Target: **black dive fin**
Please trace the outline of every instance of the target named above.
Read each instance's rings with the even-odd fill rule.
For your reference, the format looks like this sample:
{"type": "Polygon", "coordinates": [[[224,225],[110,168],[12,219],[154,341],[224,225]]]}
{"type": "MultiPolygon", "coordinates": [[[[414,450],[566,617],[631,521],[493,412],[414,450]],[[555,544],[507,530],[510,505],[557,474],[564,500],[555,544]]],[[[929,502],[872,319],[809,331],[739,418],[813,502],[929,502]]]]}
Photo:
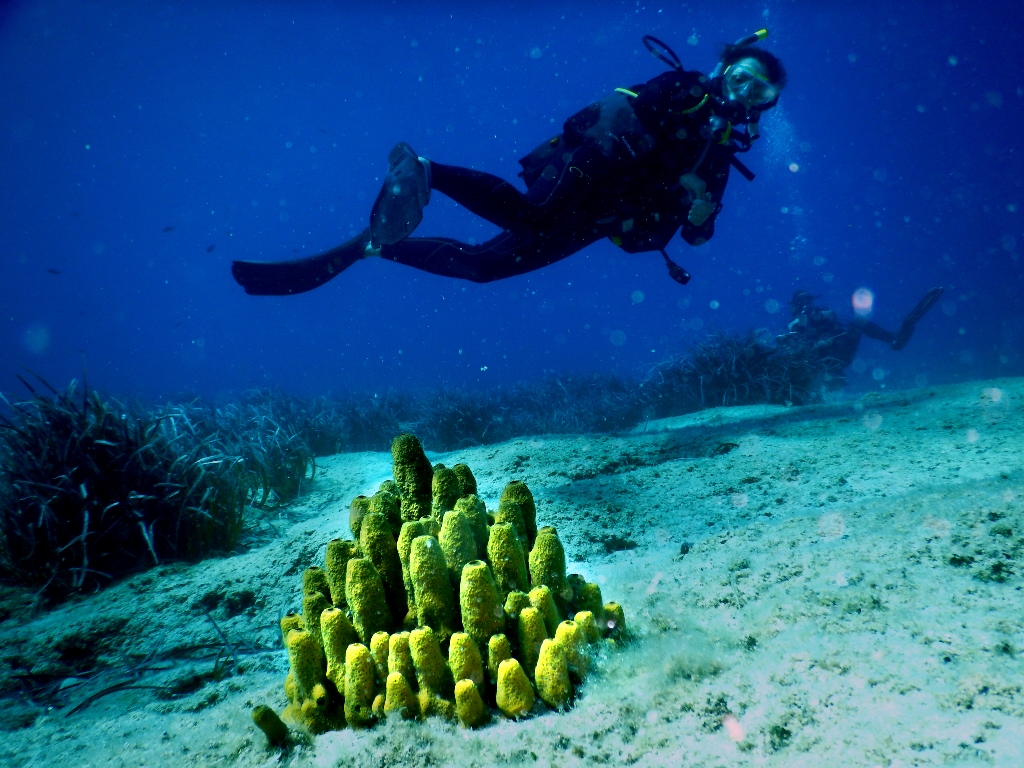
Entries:
{"type": "Polygon", "coordinates": [[[395,244],[409,236],[422,220],[424,206],[429,202],[430,194],[429,165],[421,162],[413,150],[406,143],[399,143],[389,154],[389,168],[380,192],[373,206],[370,219],[370,236],[375,246],[395,244]]]}
{"type": "Polygon", "coordinates": [[[900,350],[906,346],[914,331],[916,324],[931,308],[938,300],[944,291],[941,286],[928,291],[925,295],[911,311],[904,320],[890,345],[893,350],[900,350]]]}
{"type": "Polygon", "coordinates": [[[340,246],[315,256],[283,262],[267,262],[233,261],[231,270],[235,281],[244,288],[246,293],[252,295],[290,295],[309,291],[332,279],[365,255],[370,233],[366,230],[340,246]]]}

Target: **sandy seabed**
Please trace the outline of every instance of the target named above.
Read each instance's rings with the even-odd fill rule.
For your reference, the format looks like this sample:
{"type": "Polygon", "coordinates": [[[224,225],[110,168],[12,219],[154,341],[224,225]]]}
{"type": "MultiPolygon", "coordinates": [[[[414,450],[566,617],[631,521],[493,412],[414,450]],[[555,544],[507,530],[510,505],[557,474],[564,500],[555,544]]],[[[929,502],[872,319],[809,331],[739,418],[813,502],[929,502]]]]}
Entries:
{"type": "Polygon", "coordinates": [[[469,731],[443,721],[382,723],[372,730],[335,732],[302,741],[284,753],[268,749],[249,712],[259,702],[283,709],[287,656],[280,646],[279,616],[300,604],[301,572],[322,561],[327,540],[348,534],[348,501],[391,476],[389,454],[345,454],[323,459],[301,502],[253,521],[240,553],[191,565],[164,566],[44,613],[33,613],[28,595],[7,590],[0,600],[0,722],[0,766],[445,766],[449,765],[840,766],[1024,765],[1024,471],[1024,380],[1012,379],[910,391],[804,408],[760,407],[721,409],[643,424],[631,434],[528,438],[429,458],[471,465],[490,510],[508,480],[525,480],[538,501],[538,523],[557,527],[573,571],[601,584],[605,599],[621,601],[635,639],[622,650],[603,652],[573,709],[469,731]],[[33,700],[11,693],[26,676],[53,683],[33,700]]]}

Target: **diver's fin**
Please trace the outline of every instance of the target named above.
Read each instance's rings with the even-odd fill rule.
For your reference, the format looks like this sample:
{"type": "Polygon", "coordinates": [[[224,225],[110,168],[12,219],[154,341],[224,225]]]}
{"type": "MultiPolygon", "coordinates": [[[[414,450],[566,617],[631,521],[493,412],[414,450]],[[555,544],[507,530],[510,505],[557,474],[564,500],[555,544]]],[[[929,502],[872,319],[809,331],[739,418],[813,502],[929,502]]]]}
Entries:
{"type": "Polygon", "coordinates": [[[370,236],[375,246],[394,244],[409,236],[422,220],[422,212],[430,197],[430,181],[429,162],[420,160],[408,144],[400,143],[389,154],[389,168],[380,192],[374,204],[370,219],[370,236]]]}
{"type": "Polygon", "coordinates": [[[309,291],[329,281],[368,253],[369,230],[365,230],[357,236],[335,248],[315,256],[283,262],[267,262],[233,261],[231,270],[234,278],[250,295],[290,295],[309,291]]]}
{"type": "Polygon", "coordinates": [[[941,286],[928,291],[925,295],[911,311],[904,320],[890,345],[892,349],[898,351],[905,347],[913,333],[917,322],[927,313],[940,297],[945,290],[941,286]]]}

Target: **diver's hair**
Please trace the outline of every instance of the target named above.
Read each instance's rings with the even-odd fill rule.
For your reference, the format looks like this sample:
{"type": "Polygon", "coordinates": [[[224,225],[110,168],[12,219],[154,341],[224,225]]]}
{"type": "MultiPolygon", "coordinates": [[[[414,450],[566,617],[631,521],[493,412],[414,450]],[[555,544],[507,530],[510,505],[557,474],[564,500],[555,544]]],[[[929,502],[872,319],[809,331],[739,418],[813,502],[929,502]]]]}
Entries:
{"type": "Polygon", "coordinates": [[[771,53],[752,44],[739,46],[730,44],[725,46],[721,57],[722,67],[727,67],[745,58],[752,58],[758,61],[765,69],[768,78],[771,83],[780,89],[786,86],[787,80],[787,74],[780,60],[771,53]]]}

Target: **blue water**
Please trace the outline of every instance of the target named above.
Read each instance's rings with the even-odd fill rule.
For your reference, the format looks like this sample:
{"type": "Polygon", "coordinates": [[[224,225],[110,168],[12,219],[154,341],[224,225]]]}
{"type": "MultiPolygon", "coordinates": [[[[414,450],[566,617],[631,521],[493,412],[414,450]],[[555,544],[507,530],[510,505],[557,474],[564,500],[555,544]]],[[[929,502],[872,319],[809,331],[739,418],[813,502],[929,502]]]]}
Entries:
{"type": "MultiPolygon", "coordinates": [[[[27,2],[3,4],[0,19],[0,390],[14,391],[23,365],[60,386],[87,368],[91,384],[111,392],[151,397],[225,393],[272,385],[299,394],[447,386],[485,388],[562,371],[606,371],[635,376],[714,330],[785,329],[787,300],[795,287],[808,289],[849,318],[852,291],[865,286],[875,294],[875,321],[891,329],[929,287],[946,285],[946,294],[901,354],[865,338],[849,382],[852,392],[1024,373],[1022,120],[1024,80],[1020,56],[1024,15],[1018,2],[787,2],[716,3],[582,2],[569,3],[27,2]],[[653,33],[673,46],[688,68],[710,71],[722,44],[766,25],[772,33],[765,45],[783,59],[791,80],[778,108],[761,122],[764,138],[743,159],[758,176],[752,184],[733,173],[713,241],[695,250],[676,238],[668,252],[694,275],[688,287],[671,282],[658,253],[627,255],[605,240],[543,271],[482,286],[443,278],[377,260],[364,261],[315,292],[287,298],[247,297],[229,275],[231,259],[279,260],[326,250],[364,228],[393,144],[407,140],[421,155],[515,179],[518,158],[560,131],[563,119],[617,87],[640,83],[665,70],[641,45],[642,34],[653,33]]],[[[497,231],[435,193],[419,232],[481,241],[497,231]]]]}

